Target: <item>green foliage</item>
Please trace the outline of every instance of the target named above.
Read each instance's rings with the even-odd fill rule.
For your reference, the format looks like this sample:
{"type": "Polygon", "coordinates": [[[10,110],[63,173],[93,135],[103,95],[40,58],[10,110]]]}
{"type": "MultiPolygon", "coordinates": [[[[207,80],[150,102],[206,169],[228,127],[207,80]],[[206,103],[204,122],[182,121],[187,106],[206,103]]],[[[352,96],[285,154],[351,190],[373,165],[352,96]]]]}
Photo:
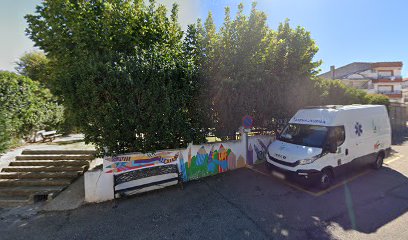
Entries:
{"type": "MultiPolygon", "coordinates": [[[[63,96],[64,88],[60,86],[55,83],[55,78],[54,70],[53,66],[55,65],[54,61],[50,60],[42,51],[31,51],[33,52],[26,53],[16,62],[17,66],[16,68],[17,72],[24,76],[28,77],[33,80],[41,83],[42,86],[48,88],[58,99],[60,104],[64,103],[63,102],[63,96]]],[[[78,125],[75,120],[72,116],[73,115],[68,109],[64,109],[64,114],[63,121],[59,124],[59,128],[58,130],[62,133],[70,133],[75,131],[78,125]]]]}
{"type": "Polygon", "coordinates": [[[10,124],[9,119],[4,110],[2,108],[0,111],[0,153],[5,151],[11,144],[11,140],[12,140],[10,135],[11,133],[9,128],[10,124]]]}
{"type": "Polygon", "coordinates": [[[55,61],[56,83],[62,91],[65,105],[80,125],[85,135],[86,141],[95,143],[101,153],[110,154],[139,151],[153,151],[157,149],[173,148],[184,146],[190,141],[201,142],[205,140],[200,108],[198,101],[200,86],[197,76],[197,67],[192,59],[194,53],[184,54],[189,45],[182,41],[183,34],[177,22],[177,5],[174,6],[169,17],[164,6],[157,6],[153,0],[147,6],[143,0],[72,1],[64,0],[48,0],[38,6],[36,14],[26,16],[29,26],[27,33],[33,41],[55,61]],[[109,152],[104,152],[105,146],[109,152]]]}
{"type": "Polygon", "coordinates": [[[256,9],[254,2],[249,16],[244,14],[244,7],[241,3],[233,20],[230,15],[230,9],[226,7],[224,24],[218,32],[210,11],[204,23],[199,19],[196,24],[190,25],[184,35],[177,21],[177,5],[173,6],[170,15],[164,6],[155,4],[154,0],[147,1],[139,0],[83,0],[79,1],[61,0],[45,0],[38,6],[35,14],[26,16],[28,24],[27,34],[46,54],[52,66],[53,91],[61,93],[71,122],[78,123],[85,135],[86,141],[95,143],[102,154],[115,154],[139,151],[145,152],[159,149],[183,147],[190,141],[198,143],[204,141],[207,129],[214,128],[218,136],[234,136],[243,116],[248,114],[254,116],[257,126],[268,127],[277,118],[289,117],[298,109],[306,105],[319,104],[344,104],[379,101],[378,97],[366,97],[365,92],[347,87],[337,81],[314,80],[320,61],[313,60],[318,48],[308,32],[302,27],[292,28],[287,20],[279,25],[277,31],[268,28],[266,14],[256,9]]]}
{"type": "Polygon", "coordinates": [[[48,89],[41,87],[39,83],[28,78],[14,73],[4,71],[0,71],[0,104],[1,108],[0,113],[1,118],[0,125],[0,134],[1,148],[5,148],[13,140],[32,134],[33,131],[37,131],[44,128],[55,128],[62,120],[63,107],[59,105],[48,89]]]}
{"type": "Polygon", "coordinates": [[[298,27],[294,29],[290,27],[288,19],[280,25],[277,31],[270,29],[266,22],[266,14],[256,9],[256,5],[254,2],[249,16],[244,15],[244,5],[239,3],[237,15],[232,20],[230,16],[230,9],[226,7],[224,23],[218,33],[210,12],[203,26],[200,20],[195,26],[200,36],[197,47],[202,53],[197,56],[206,56],[198,59],[201,70],[200,75],[208,89],[208,93],[204,97],[210,99],[211,118],[218,136],[234,136],[241,123],[242,116],[249,114],[255,117],[257,126],[267,126],[271,123],[273,118],[287,117],[299,108],[308,103],[308,93],[313,90],[314,83],[309,80],[316,75],[316,68],[321,62],[314,62],[313,58],[318,49],[310,35],[304,28],[298,27]]]}
{"type": "Polygon", "coordinates": [[[386,95],[380,94],[367,94],[365,98],[365,103],[368,104],[373,104],[384,105],[388,106],[390,102],[388,97],[386,95]]]}
{"type": "Polygon", "coordinates": [[[312,101],[313,105],[336,105],[359,104],[372,104],[389,105],[389,99],[387,96],[380,94],[367,94],[365,91],[346,86],[346,85],[339,80],[316,79],[313,91],[310,92],[309,99],[312,101]]]}
{"type": "Polygon", "coordinates": [[[315,87],[313,92],[312,90],[310,97],[314,98],[313,99],[313,105],[334,105],[353,104],[364,103],[364,98],[366,94],[364,91],[353,88],[347,86],[339,80],[315,79],[315,87]]]}
{"type": "Polygon", "coordinates": [[[46,86],[50,85],[49,84],[51,71],[50,68],[50,60],[46,57],[44,53],[40,51],[33,51],[24,54],[16,63],[16,68],[17,72],[24,76],[28,77],[34,81],[38,81],[42,83],[46,86]]]}

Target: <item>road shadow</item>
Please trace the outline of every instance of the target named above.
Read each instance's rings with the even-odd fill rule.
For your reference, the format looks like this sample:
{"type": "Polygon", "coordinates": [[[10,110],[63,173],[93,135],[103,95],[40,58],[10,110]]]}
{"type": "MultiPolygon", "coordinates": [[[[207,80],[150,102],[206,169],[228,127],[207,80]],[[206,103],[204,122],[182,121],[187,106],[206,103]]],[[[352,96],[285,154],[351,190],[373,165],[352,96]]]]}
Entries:
{"type": "Polygon", "coordinates": [[[284,176],[284,178],[276,176],[276,170],[272,170],[267,167],[264,163],[251,166],[250,169],[270,177],[276,178],[274,180],[278,181],[288,186],[312,195],[314,196],[318,196],[334,190],[339,187],[346,182],[351,181],[360,176],[368,173],[369,172],[374,170],[367,166],[356,166],[349,171],[335,177],[334,182],[333,180],[332,186],[324,190],[320,188],[314,184],[303,182],[299,179],[297,179],[292,176],[287,176],[282,173],[278,172],[279,175],[284,176]]]}
{"type": "MultiPolygon", "coordinates": [[[[288,195],[285,200],[285,204],[281,206],[277,212],[283,218],[290,219],[289,225],[303,225],[308,221],[312,225],[316,226],[312,232],[322,237],[327,237],[327,227],[334,224],[340,226],[345,230],[353,230],[364,233],[373,233],[383,226],[395,220],[407,212],[408,208],[408,178],[399,172],[389,167],[384,167],[379,170],[371,170],[368,166],[362,166],[357,169],[342,176],[336,180],[337,187],[320,195],[313,195],[313,193],[319,193],[319,189],[304,186],[292,181],[285,185],[281,180],[274,177],[262,176],[270,178],[270,185],[280,184],[292,189],[295,193],[291,197],[288,195]]],[[[269,171],[265,168],[260,168],[264,171],[269,171]]]]}
{"type": "MultiPolygon", "coordinates": [[[[408,179],[402,174],[388,167],[384,167],[378,171],[372,170],[350,182],[342,179],[343,183],[333,190],[319,196],[315,196],[284,184],[275,178],[258,173],[246,168],[231,171],[197,181],[186,183],[180,196],[169,192],[181,192],[172,188],[125,199],[126,203],[136,207],[139,201],[143,201],[146,208],[156,212],[152,206],[157,206],[162,202],[171,203],[168,207],[162,206],[177,224],[184,226],[194,226],[189,233],[192,239],[208,238],[206,239],[330,239],[336,238],[330,230],[335,226],[340,227],[344,230],[354,230],[366,234],[373,233],[383,226],[395,220],[407,212],[408,208],[408,179]],[[153,201],[146,204],[145,198],[153,201]],[[176,209],[177,213],[173,212],[172,208],[176,209]]],[[[369,169],[362,168],[346,176],[352,177],[369,169]]],[[[138,222],[143,220],[135,216],[134,220],[138,222]]],[[[119,208],[125,201],[119,200],[119,208]]]]}
{"type": "Polygon", "coordinates": [[[408,181],[405,176],[391,168],[385,167],[377,171],[372,171],[321,196],[314,196],[284,184],[271,177],[244,168],[186,183],[183,191],[178,187],[171,187],[156,191],[117,200],[113,206],[111,202],[84,206],[78,209],[61,213],[47,213],[17,225],[8,224],[6,228],[0,228],[0,233],[4,239],[24,239],[33,236],[40,236],[44,239],[54,239],[56,232],[61,233],[61,239],[72,239],[72,236],[78,236],[82,239],[106,239],[129,238],[148,239],[311,239],[336,239],[333,228],[347,230],[353,229],[361,233],[374,233],[380,228],[405,214],[408,209],[408,181]],[[91,221],[93,227],[88,227],[91,221]],[[64,214],[69,214],[68,219],[64,214]]]}

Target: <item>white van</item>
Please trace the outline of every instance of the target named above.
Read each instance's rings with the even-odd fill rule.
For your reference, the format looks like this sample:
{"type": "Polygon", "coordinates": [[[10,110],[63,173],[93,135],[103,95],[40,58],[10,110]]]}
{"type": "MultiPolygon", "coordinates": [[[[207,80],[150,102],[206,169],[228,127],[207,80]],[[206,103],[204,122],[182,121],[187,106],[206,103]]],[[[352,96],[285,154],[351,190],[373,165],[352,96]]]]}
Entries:
{"type": "Polygon", "coordinates": [[[391,148],[391,128],[386,107],[382,105],[347,105],[343,106],[327,106],[311,107],[300,110],[294,115],[278,137],[268,148],[268,155],[266,165],[275,170],[273,173],[284,176],[291,176],[316,183],[323,189],[329,187],[335,176],[354,167],[358,164],[371,164],[376,170],[382,166],[384,158],[388,156],[391,148]]]}

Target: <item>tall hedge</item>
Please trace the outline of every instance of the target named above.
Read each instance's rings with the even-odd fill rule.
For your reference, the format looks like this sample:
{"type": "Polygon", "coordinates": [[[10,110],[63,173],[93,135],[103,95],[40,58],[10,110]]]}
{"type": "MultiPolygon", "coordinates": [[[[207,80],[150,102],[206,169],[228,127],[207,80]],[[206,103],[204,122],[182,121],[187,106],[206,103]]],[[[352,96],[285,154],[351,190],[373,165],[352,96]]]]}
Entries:
{"type": "Polygon", "coordinates": [[[318,50],[317,45],[311,37],[310,33],[300,26],[294,27],[290,25],[289,20],[285,20],[276,30],[269,27],[267,23],[267,15],[256,8],[256,3],[253,3],[249,15],[245,14],[244,5],[240,3],[236,15],[232,18],[229,6],[225,10],[225,16],[223,24],[218,31],[210,11],[204,23],[200,20],[193,26],[188,29],[188,33],[196,32],[196,48],[200,53],[196,59],[201,69],[200,74],[208,89],[203,98],[203,104],[209,99],[208,108],[216,134],[220,136],[234,136],[241,123],[242,116],[253,115],[257,127],[267,127],[272,123],[274,118],[290,117],[295,111],[306,104],[308,100],[307,94],[313,89],[313,83],[310,79],[316,75],[316,67],[320,66],[320,61],[315,61],[314,57],[318,50]]]}
{"type": "Polygon", "coordinates": [[[114,154],[138,151],[153,151],[159,149],[185,147],[190,141],[199,142],[205,141],[205,130],[202,126],[197,98],[199,94],[200,86],[195,75],[195,67],[192,61],[184,54],[183,33],[178,23],[177,6],[173,6],[170,15],[164,5],[158,5],[152,0],[147,4],[142,0],[71,1],[65,0],[45,0],[37,9],[36,14],[26,16],[29,26],[27,33],[32,40],[54,60],[57,82],[62,92],[66,107],[71,111],[85,134],[85,140],[96,144],[101,154],[114,154]]]}
{"type": "Polygon", "coordinates": [[[18,74],[4,71],[0,71],[0,142],[1,148],[4,150],[13,140],[28,136],[34,132],[46,128],[55,128],[62,120],[63,107],[58,104],[55,98],[48,89],[41,87],[39,83],[18,74]]]}
{"type": "Polygon", "coordinates": [[[373,104],[384,105],[388,106],[390,103],[389,97],[385,96],[387,95],[379,94],[367,94],[365,98],[365,103],[368,104],[373,104]]]}
{"type": "Polygon", "coordinates": [[[65,105],[85,134],[86,141],[95,143],[102,154],[115,154],[138,151],[146,152],[160,149],[184,147],[187,143],[204,141],[209,126],[215,128],[216,134],[234,136],[245,114],[254,115],[256,124],[262,127],[271,124],[274,118],[290,117],[296,110],[306,105],[317,104],[347,104],[364,102],[366,97],[364,92],[346,87],[338,82],[312,81],[316,76],[320,61],[313,60],[318,48],[308,31],[301,27],[292,28],[287,20],[280,24],[276,31],[267,26],[266,14],[258,10],[254,2],[248,17],[244,12],[244,7],[241,3],[233,20],[230,15],[230,9],[226,7],[224,24],[218,31],[210,12],[204,23],[200,20],[188,27],[186,34],[181,31],[178,21],[177,6],[173,6],[170,15],[164,5],[157,5],[154,0],[89,0],[74,1],[67,0],[45,0],[38,6],[35,14],[25,16],[28,23],[27,34],[50,59],[57,88],[62,93],[65,105]]]}
{"type": "Polygon", "coordinates": [[[318,78],[314,80],[314,89],[308,93],[309,99],[313,105],[335,105],[358,104],[370,104],[389,105],[389,99],[387,96],[380,94],[368,94],[363,90],[350,87],[346,85],[340,80],[333,80],[318,78]]]}
{"type": "Polygon", "coordinates": [[[11,135],[10,127],[10,123],[9,119],[7,115],[3,109],[0,109],[0,153],[6,150],[11,144],[12,138],[11,140],[10,133],[11,135]]]}

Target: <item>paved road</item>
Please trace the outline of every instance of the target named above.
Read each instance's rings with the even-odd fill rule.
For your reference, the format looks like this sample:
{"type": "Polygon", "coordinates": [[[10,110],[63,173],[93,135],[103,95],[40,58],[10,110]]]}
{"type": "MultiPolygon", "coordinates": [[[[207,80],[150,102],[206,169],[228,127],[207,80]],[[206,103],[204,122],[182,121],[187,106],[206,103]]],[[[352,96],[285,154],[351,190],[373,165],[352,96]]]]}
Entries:
{"type": "Polygon", "coordinates": [[[186,184],[184,190],[174,187],[118,201],[86,206],[70,211],[34,214],[0,219],[0,239],[213,239],[386,239],[408,239],[408,145],[393,147],[403,156],[378,171],[371,171],[320,196],[315,196],[283,184],[275,179],[248,169],[242,169],[186,184]]]}

